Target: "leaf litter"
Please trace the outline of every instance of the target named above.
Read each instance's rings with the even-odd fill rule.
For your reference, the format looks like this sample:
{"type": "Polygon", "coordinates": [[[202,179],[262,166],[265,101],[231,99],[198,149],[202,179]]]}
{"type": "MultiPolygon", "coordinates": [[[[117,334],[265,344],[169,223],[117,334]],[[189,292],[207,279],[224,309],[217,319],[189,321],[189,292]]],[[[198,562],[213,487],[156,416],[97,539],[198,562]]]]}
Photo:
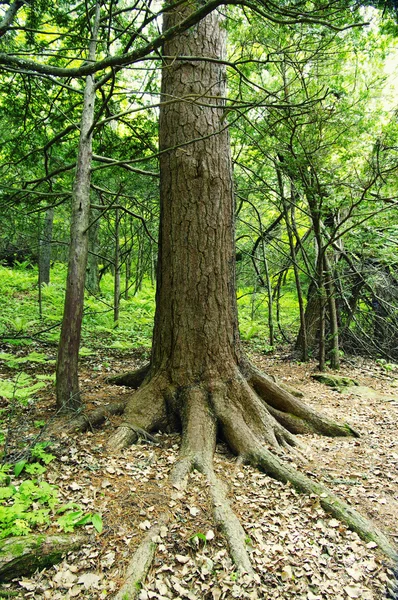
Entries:
{"type": "MultiPolygon", "coordinates": [[[[59,458],[49,465],[46,475],[48,481],[56,485],[64,502],[75,502],[88,511],[102,514],[103,530],[99,536],[90,525],[85,528],[92,534],[91,541],[78,551],[69,554],[59,565],[3,586],[10,591],[20,591],[21,597],[54,600],[111,598],[122,584],[127,563],[149,530],[167,514],[169,522],[160,528],[153,565],[139,593],[139,599],[218,600],[238,598],[254,600],[296,599],[300,600],[349,599],[378,600],[383,598],[392,575],[391,567],[372,541],[367,544],[337,520],[325,514],[316,497],[300,496],[292,487],[278,482],[250,467],[239,464],[222,442],[218,445],[214,465],[217,476],[228,485],[230,501],[247,534],[246,542],[254,569],[254,576],[236,573],[221,533],[213,522],[205,478],[198,472],[191,472],[186,490],[176,489],[167,479],[178,455],[179,435],[155,435],[156,443],[139,443],[115,457],[107,454],[106,441],[119,419],[113,416],[103,428],[76,435],[53,435],[51,450],[59,458]]],[[[354,377],[379,393],[364,399],[355,394],[335,391],[309,378],[316,365],[291,363],[283,356],[266,357],[256,355],[258,366],[303,391],[309,404],[334,418],[350,423],[362,433],[359,439],[300,436],[305,448],[300,455],[284,456],[308,475],[325,483],[354,507],[369,517],[398,541],[398,443],[396,432],[398,413],[398,373],[385,373],[370,361],[356,359],[342,369],[342,374],[354,377]]],[[[106,383],[105,373],[91,371],[88,363],[81,378],[85,402],[90,407],[123,397],[127,390],[106,383]]],[[[37,404],[32,419],[50,418],[55,399],[49,394],[37,404]]],[[[129,365],[112,360],[114,372],[137,367],[133,359],[129,365]]]]}

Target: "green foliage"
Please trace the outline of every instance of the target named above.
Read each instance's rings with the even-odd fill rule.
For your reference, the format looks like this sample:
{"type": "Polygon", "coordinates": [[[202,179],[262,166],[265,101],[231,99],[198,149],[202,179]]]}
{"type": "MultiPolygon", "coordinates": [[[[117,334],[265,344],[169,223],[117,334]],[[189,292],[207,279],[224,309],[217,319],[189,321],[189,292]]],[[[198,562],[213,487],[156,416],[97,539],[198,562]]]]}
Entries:
{"type": "MultiPolygon", "coordinates": [[[[6,486],[0,488],[0,539],[12,536],[26,535],[39,525],[46,525],[50,524],[51,520],[50,516],[58,500],[57,492],[56,488],[44,481],[27,479],[18,485],[14,485],[10,483],[6,486]]],[[[2,470],[7,469],[7,465],[4,465],[2,470]]]]}
{"type": "MultiPolygon", "coordinates": [[[[94,355],[99,347],[124,350],[150,346],[155,308],[155,290],[151,282],[144,279],[141,288],[135,295],[121,301],[118,329],[114,328],[112,309],[107,308],[113,301],[113,281],[111,275],[106,275],[102,281],[100,297],[86,296],[80,357],[84,358],[94,355]]],[[[265,290],[247,286],[239,289],[238,294],[239,323],[242,339],[248,342],[258,351],[271,351],[268,341],[267,302],[265,290]]],[[[52,323],[55,315],[62,315],[65,268],[61,265],[55,265],[52,272],[52,283],[43,289],[44,320],[29,321],[29,328],[24,330],[24,334],[39,331],[52,323]]],[[[23,283],[23,277],[18,277],[15,292],[19,302],[12,306],[11,279],[7,284],[8,303],[14,314],[20,310],[32,315],[36,309],[36,290],[23,283]]],[[[285,289],[280,308],[282,321],[291,334],[298,331],[298,313],[296,292],[292,280],[285,289]]],[[[33,351],[23,356],[15,356],[10,353],[0,353],[0,359],[10,368],[16,369],[25,364],[51,365],[55,362],[45,353],[33,351]]],[[[41,335],[42,339],[58,342],[59,329],[57,328],[41,335]]],[[[7,384],[0,383],[0,390],[8,386],[6,397],[12,395],[13,385],[9,380],[7,384]]],[[[24,394],[20,384],[28,384],[25,379],[18,384],[18,398],[24,394]]],[[[46,380],[51,376],[37,375],[35,380],[46,380]]],[[[0,267],[0,282],[4,273],[10,270],[0,267]]],[[[26,271],[25,275],[29,280],[32,271],[26,271]]],[[[0,299],[4,288],[0,287],[0,299]]],[[[38,391],[40,381],[36,381],[38,391]]],[[[27,389],[25,395],[30,396],[27,389]]]]}
{"type": "MultiPolygon", "coordinates": [[[[30,531],[56,524],[63,532],[72,532],[77,527],[92,524],[98,533],[102,533],[103,525],[102,518],[99,513],[86,513],[78,504],[72,503],[60,506],[57,487],[43,480],[27,478],[21,481],[18,479],[23,471],[31,475],[42,476],[46,468],[38,462],[29,463],[25,460],[21,460],[13,466],[9,464],[0,465],[0,539],[15,536],[27,535],[30,531]],[[9,474],[13,471],[14,478],[9,474]]],[[[47,444],[37,444],[32,450],[32,456],[38,458],[46,464],[52,461],[55,457],[44,450],[47,444]]]]}
{"type": "Polygon", "coordinates": [[[387,372],[392,372],[398,370],[398,365],[394,363],[390,363],[388,362],[384,359],[377,359],[376,362],[381,368],[387,372]]]}
{"type": "Polygon", "coordinates": [[[91,522],[98,533],[101,533],[103,529],[103,523],[101,515],[98,513],[94,513],[91,517],[91,522]]]}
{"type": "Polygon", "coordinates": [[[4,485],[8,486],[11,480],[11,479],[8,473],[10,472],[11,466],[7,464],[4,464],[0,465],[0,486],[4,486],[4,485]]]}
{"type": "Polygon", "coordinates": [[[44,450],[51,444],[48,442],[42,442],[35,444],[31,451],[32,457],[42,461],[43,463],[47,465],[51,462],[56,458],[53,454],[49,453],[44,450]]]}
{"type": "MultiPolygon", "coordinates": [[[[0,410],[0,417],[5,417],[7,419],[0,418],[0,444],[4,443],[6,436],[6,426],[9,432],[18,421],[25,407],[31,403],[38,392],[47,386],[49,381],[53,381],[53,376],[41,375],[32,376],[24,372],[20,372],[12,379],[0,379],[0,395],[9,400],[7,408],[0,410]]],[[[44,453],[44,447],[39,443],[33,450],[44,453]]],[[[37,421],[35,426],[43,427],[46,423],[42,421],[37,421]]],[[[13,364],[8,357],[13,355],[7,355],[7,362],[13,364]]]]}
{"type": "MultiPolygon", "coordinates": [[[[85,302],[85,311],[83,321],[81,357],[93,355],[97,347],[108,347],[118,349],[129,349],[141,346],[150,346],[152,334],[154,311],[154,287],[150,281],[144,280],[139,291],[134,295],[130,295],[128,300],[122,299],[120,306],[120,317],[117,330],[114,326],[112,305],[113,301],[113,276],[106,274],[101,281],[101,296],[96,297],[87,294],[85,302]]],[[[63,265],[56,264],[52,270],[52,282],[43,288],[43,319],[39,318],[37,307],[37,288],[32,284],[32,270],[27,270],[17,276],[14,281],[11,270],[0,266],[0,297],[4,310],[0,316],[0,335],[11,340],[12,336],[31,335],[46,329],[56,323],[60,323],[62,319],[66,271],[63,265]]],[[[23,364],[29,363],[51,365],[55,362],[44,353],[33,351],[24,356],[15,357],[10,353],[0,353],[0,359],[10,368],[19,368],[23,364]]],[[[40,336],[43,340],[57,343],[59,338],[59,326],[44,332],[40,336]]]]}
{"type": "Polygon", "coordinates": [[[73,503],[68,505],[66,511],[64,507],[56,512],[65,512],[62,516],[57,519],[57,523],[62,530],[67,533],[69,532],[73,532],[76,527],[92,524],[98,533],[101,533],[103,528],[103,523],[101,515],[98,513],[90,514],[92,513],[84,513],[81,508],[73,503]],[[77,508],[77,510],[68,510],[72,508],[77,508]]]}
{"type": "MultiPolygon", "coordinates": [[[[270,352],[274,349],[269,343],[268,316],[268,304],[266,290],[250,287],[245,287],[238,290],[238,299],[239,327],[241,338],[245,341],[249,343],[253,350],[260,352],[270,352]]],[[[292,282],[288,282],[285,287],[284,293],[280,300],[280,305],[279,309],[281,322],[289,333],[289,337],[293,340],[298,331],[299,323],[299,319],[297,297],[297,292],[292,282]]],[[[277,316],[276,307],[274,304],[273,309],[273,314],[275,321],[277,316]]]]}
{"type": "Polygon", "coordinates": [[[20,475],[24,468],[27,463],[27,460],[23,459],[25,460],[18,461],[14,466],[14,474],[17,478],[20,475]]]}
{"type": "Polygon", "coordinates": [[[25,356],[19,356],[17,357],[12,354],[8,353],[0,353],[0,360],[4,361],[5,365],[9,368],[15,369],[19,368],[21,364],[31,363],[42,364],[55,364],[55,360],[48,360],[46,354],[34,351],[25,356]]]}
{"type": "Polygon", "coordinates": [[[0,379],[0,395],[10,400],[14,399],[20,402],[21,404],[26,405],[38,391],[44,388],[47,384],[43,381],[36,381],[35,378],[24,372],[20,372],[17,376],[12,379],[0,379]]]}
{"type": "Polygon", "coordinates": [[[21,459],[13,465],[5,463],[0,466],[0,539],[12,536],[26,535],[33,530],[55,525],[65,532],[71,532],[77,527],[92,524],[98,533],[101,533],[103,526],[101,515],[97,513],[87,513],[77,504],[73,503],[64,505],[60,505],[56,486],[40,478],[46,473],[46,468],[56,457],[47,450],[50,445],[50,442],[43,441],[34,445],[30,451],[30,457],[21,459]]]}
{"type": "Polygon", "coordinates": [[[25,470],[27,474],[39,476],[45,473],[46,469],[44,466],[39,463],[35,462],[31,463],[29,463],[25,465],[25,470]]]}

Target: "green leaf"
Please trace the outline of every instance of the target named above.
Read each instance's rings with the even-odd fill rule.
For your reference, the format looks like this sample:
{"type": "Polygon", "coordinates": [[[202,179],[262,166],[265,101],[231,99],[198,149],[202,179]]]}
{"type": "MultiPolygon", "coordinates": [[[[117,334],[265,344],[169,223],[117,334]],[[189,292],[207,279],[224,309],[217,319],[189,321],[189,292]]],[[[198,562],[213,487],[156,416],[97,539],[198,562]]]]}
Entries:
{"type": "Polygon", "coordinates": [[[80,526],[85,525],[91,522],[92,518],[91,514],[88,514],[81,517],[81,518],[75,521],[74,522],[74,526],[80,526]]]}
{"type": "Polygon", "coordinates": [[[82,511],[76,511],[74,512],[67,513],[57,519],[57,522],[63,531],[67,532],[72,532],[82,514],[82,511]]]}
{"type": "Polygon", "coordinates": [[[103,523],[101,515],[98,513],[96,513],[92,515],[92,519],[91,520],[94,527],[99,534],[102,532],[103,528],[103,523]]]}
{"type": "Polygon", "coordinates": [[[0,490],[0,501],[6,499],[10,498],[14,495],[15,491],[15,488],[10,486],[6,486],[8,487],[1,487],[0,490]]]}
{"type": "Polygon", "coordinates": [[[14,474],[17,478],[19,476],[25,467],[25,466],[27,463],[27,461],[25,460],[21,460],[16,463],[14,467],[14,474]]]}
{"type": "Polygon", "coordinates": [[[80,508],[80,507],[77,503],[73,502],[70,502],[58,508],[56,511],[57,514],[61,514],[69,510],[76,508],[80,508]]]}
{"type": "Polygon", "coordinates": [[[42,465],[40,463],[34,462],[35,463],[27,464],[24,470],[28,473],[32,475],[42,475],[46,470],[46,468],[42,465]]]}

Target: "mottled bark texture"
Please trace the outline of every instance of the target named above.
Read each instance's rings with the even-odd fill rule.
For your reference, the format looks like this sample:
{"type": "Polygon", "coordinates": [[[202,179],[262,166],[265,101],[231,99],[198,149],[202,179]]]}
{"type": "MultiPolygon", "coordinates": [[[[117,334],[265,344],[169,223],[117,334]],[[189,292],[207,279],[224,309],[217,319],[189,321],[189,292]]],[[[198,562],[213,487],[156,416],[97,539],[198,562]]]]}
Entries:
{"type": "MultiPolygon", "coordinates": [[[[206,475],[214,502],[216,519],[223,530],[236,565],[246,572],[250,569],[241,526],[232,513],[214,474],[212,460],[218,431],[242,461],[258,466],[283,481],[292,481],[299,489],[325,495],[333,513],[333,496],[320,486],[316,490],[312,481],[283,464],[267,447],[294,446],[296,433],[316,432],[328,435],[356,435],[349,426],[337,424],[318,414],[253,367],[245,357],[239,342],[235,288],[234,207],[228,133],[224,119],[225,69],[219,62],[192,60],[186,57],[224,58],[225,32],[218,12],[213,12],[189,31],[165,44],[162,77],[162,104],[160,118],[161,181],[161,217],[155,322],[151,363],[139,388],[128,401],[124,415],[125,421],[110,439],[110,449],[121,448],[135,441],[143,430],[182,430],[180,455],[172,473],[172,480],[180,486],[192,468],[198,468],[206,475]]],[[[170,27],[185,16],[185,9],[181,5],[165,17],[165,28],[170,27]]],[[[364,537],[373,535],[371,526],[363,527],[362,519],[360,530],[364,537]]],[[[343,502],[335,500],[335,513],[341,518],[343,502]]],[[[350,527],[354,524],[353,511],[347,506],[351,516],[350,527]]]]}
{"type": "MultiPolygon", "coordinates": [[[[207,421],[209,416],[225,433],[247,423],[259,443],[264,441],[274,446],[295,443],[292,434],[313,431],[333,435],[351,435],[350,427],[335,424],[320,416],[252,367],[242,353],[238,335],[235,279],[234,207],[228,132],[225,119],[226,74],[224,65],[217,62],[190,60],[186,57],[224,59],[225,32],[215,11],[186,33],[165,44],[162,77],[162,105],[160,117],[161,183],[161,218],[155,322],[151,366],[143,383],[126,407],[126,427],[119,430],[113,440],[114,445],[124,445],[134,438],[132,426],[144,429],[182,429],[183,435],[197,438],[201,430],[201,419],[207,421]]],[[[238,454],[247,455],[253,440],[237,443],[235,434],[231,433],[233,439],[227,439],[238,454]]],[[[181,7],[165,16],[165,28],[169,27],[185,16],[181,7]]]]}
{"type": "MultiPolygon", "coordinates": [[[[94,75],[89,75],[86,79],[83,108],[80,129],[78,156],[72,197],[71,237],[69,250],[68,269],[63,318],[58,352],[56,372],[56,386],[57,408],[63,411],[71,411],[81,407],[78,376],[78,361],[84,300],[84,291],[88,250],[88,235],[90,208],[90,191],[92,148],[92,133],[94,120],[95,90],[94,75]]],[[[97,3],[92,39],[90,43],[89,54],[89,60],[95,60],[96,40],[99,27],[99,3],[97,3]]]]}

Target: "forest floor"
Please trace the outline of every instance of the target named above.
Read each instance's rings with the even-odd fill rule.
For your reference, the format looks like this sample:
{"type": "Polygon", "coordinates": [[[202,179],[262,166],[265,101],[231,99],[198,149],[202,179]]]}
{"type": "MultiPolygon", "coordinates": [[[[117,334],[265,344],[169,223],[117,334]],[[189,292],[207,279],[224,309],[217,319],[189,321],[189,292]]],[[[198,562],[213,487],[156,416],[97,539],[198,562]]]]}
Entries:
{"type": "MultiPolygon", "coordinates": [[[[177,435],[155,435],[156,443],[142,442],[113,457],[107,453],[106,442],[121,417],[111,417],[102,428],[71,436],[62,431],[62,424],[54,415],[54,393],[49,391],[39,392],[37,401],[27,406],[11,438],[30,444],[34,436],[33,421],[51,421],[42,438],[53,442],[49,450],[58,457],[50,463],[43,478],[57,486],[62,502],[76,502],[90,512],[102,514],[103,530],[99,535],[92,526],[84,527],[90,535],[89,542],[78,551],[71,553],[58,565],[1,587],[23,597],[37,599],[92,599],[111,598],[121,585],[127,563],[150,527],[166,512],[172,518],[161,528],[155,560],[139,596],[140,600],[157,599],[219,600],[236,598],[313,600],[359,598],[366,600],[385,598],[387,581],[392,577],[391,565],[373,543],[365,543],[338,521],[325,514],[316,498],[299,495],[289,486],[279,483],[250,467],[240,465],[221,442],[214,458],[217,476],[228,484],[230,501],[247,534],[248,546],[256,574],[255,579],[238,577],[227,551],[224,541],[214,522],[203,476],[194,471],[186,491],[171,487],[167,476],[178,455],[179,439],[177,435]]],[[[261,369],[304,392],[307,403],[337,420],[350,423],[361,434],[360,438],[325,438],[318,436],[301,436],[302,456],[293,455],[285,457],[309,476],[321,481],[374,522],[398,543],[398,373],[365,359],[345,360],[340,374],[354,378],[376,392],[365,397],[349,392],[335,391],[310,378],[316,371],[316,363],[298,364],[282,353],[274,356],[253,355],[252,359],[261,369]]],[[[123,398],[131,390],[106,383],[110,374],[133,369],[142,364],[145,354],[109,351],[81,361],[81,383],[87,409],[123,398]]],[[[34,365],[23,368],[28,372],[52,372],[53,366],[34,365]]],[[[9,378],[13,374],[0,362],[0,378],[9,378]]],[[[7,403],[0,398],[3,409],[7,403]]]]}

